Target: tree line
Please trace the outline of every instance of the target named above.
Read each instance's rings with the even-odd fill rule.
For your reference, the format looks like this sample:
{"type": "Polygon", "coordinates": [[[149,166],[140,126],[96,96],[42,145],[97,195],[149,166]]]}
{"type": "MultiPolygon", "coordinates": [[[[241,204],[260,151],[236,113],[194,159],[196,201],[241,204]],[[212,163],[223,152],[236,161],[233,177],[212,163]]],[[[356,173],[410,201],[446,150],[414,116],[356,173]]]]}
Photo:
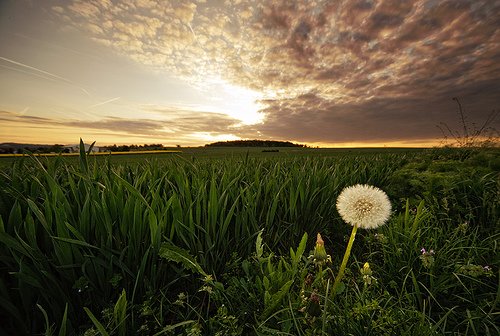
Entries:
{"type": "Polygon", "coordinates": [[[222,141],[206,144],[205,147],[307,147],[306,145],[300,144],[295,144],[291,142],[287,141],[263,140],[233,140],[231,141],[222,141]]]}
{"type": "Polygon", "coordinates": [[[165,149],[165,147],[161,144],[154,144],[134,145],[136,144],[128,145],[119,145],[113,144],[115,145],[107,146],[103,146],[99,148],[101,152],[105,151],[118,152],[140,151],[161,150],[165,149]]]}

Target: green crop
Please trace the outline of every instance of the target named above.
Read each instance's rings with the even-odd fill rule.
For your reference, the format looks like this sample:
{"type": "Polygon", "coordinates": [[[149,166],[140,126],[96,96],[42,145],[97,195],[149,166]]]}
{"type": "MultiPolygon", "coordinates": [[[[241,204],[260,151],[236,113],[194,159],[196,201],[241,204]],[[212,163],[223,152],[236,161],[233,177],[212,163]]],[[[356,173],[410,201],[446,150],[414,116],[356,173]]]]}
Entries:
{"type": "MultiPolygon", "coordinates": [[[[143,328],[144,333],[202,328],[204,324],[229,327],[233,311],[213,308],[221,302],[238,301],[245,292],[231,293],[230,289],[243,287],[253,294],[252,300],[259,300],[258,289],[240,282],[228,287],[255,252],[257,235],[275,255],[287,254],[300,243],[306,232],[312,237],[320,232],[334,252],[329,252],[337,265],[342,256],[334,251],[343,250],[348,227],[341,220],[335,207],[337,196],[344,187],[359,183],[374,185],[387,191],[398,212],[392,224],[380,231],[391,243],[363,244],[353,247],[354,265],[362,258],[370,259],[370,264],[385,270],[379,281],[396,281],[399,289],[392,292],[396,301],[411,305],[444,328],[447,321],[459,329],[461,325],[492,330],[490,310],[495,311],[498,269],[494,269],[492,278],[473,278],[455,271],[462,265],[486,263],[495,268],[498,237],[491,233],[498,229],[499,211],[499,179],[494,164],[484,165],[484,160],[494,162],[495,155],[480,153],[476,159],[436,158],[437,152],[349,153],[334,156],[282,155],[274,157],[238,154],[225,157],[194,159],[172,155],[127,162],[112,162],[113,158],[94,157],[82,150],[78,159],[32,157],[15,160],[0,173],[0,320],[0,333],[32,334],[37,333],[82,334],[86,329],[124,336],[143,328]],[[418,254],[421,247],[437,250],[433,266],[427,269],[420,264],[418,254]],[[204,291],[198,292],[201,277],[215,278],[207,282],[219,297],[216,301],[207,299],[204,291]],[[474,291],[470,309],[458,308],[468,291],[474,291]],[[455,227],[467,222],[467,234],[461,237],[455,227]],[[449,307],[441,300],[441,290],[451,294],[449,307]],[[469,323],[457,318],[455,310],[468,314],[469,323]],[[449,277],[436,271],[438,267],[449,272],[449,277]],[[436,171],[438,160],[447,163],[436,171]],[[187,299],[179,301],[180,293],[186,293],[187,299]],[[430,313],[429,304],[438,307],[430,313]],[[445,257],[455,260],[446,264],[445,257]]],[[[294,288],[283,278],[276,291],[261,285],[274,301],[262,296],[264,311],[257,317],[266,319],[283,309],[289,311],[295,303],[287,302],[287,296],[294,288]]],[[[242,323],[252,323],[251,315],[237,316],[242,323]]],[[[335,330],[352,330],[339,323],[335,330]]],[[[323,331],[329,320],[323,315],[323,331]]],[[[301,324],[291,316],[292,325],[301,324]]]]}

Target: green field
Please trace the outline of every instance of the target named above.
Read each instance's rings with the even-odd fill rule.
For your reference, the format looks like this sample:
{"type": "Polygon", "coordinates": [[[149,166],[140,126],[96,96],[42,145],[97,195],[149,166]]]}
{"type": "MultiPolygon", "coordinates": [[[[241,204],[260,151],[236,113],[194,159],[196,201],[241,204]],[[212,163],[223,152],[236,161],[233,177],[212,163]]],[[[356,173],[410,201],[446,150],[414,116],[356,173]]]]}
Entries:
{"type": "Polygon", "coordinates": [[[25,335],[335,335],[500,335],[499,299],[500,153],[499,149],[327,149],[279,148],[279,152],[262,152],[262,148],[183,148],[181,153],[105,156],[0,158],[0,334],[25,335]],[[336,209],[337,197],[344,188],[358,183],[373,185],[387,192],[394,211],[386,224],[376,230],[359,229],[341,284],[332,290],[332,282],[338,274],[352,227],[343,221],[336,209]],[[316,233],[321,233],[331,263],[314,263],[316,233]]]}
{"type": "MultiPolygon", "coordinates": [[[[109,162],[113,164],[128,164],[141,162],[152,159],[156,160],[169,159],[173,157],[180,158],[192,161],[199,159],[245,159],[246,157],[255,158],[286,158],[309,157],[320,157],[343,156],[351,155],[356,156],[361,154],[408,153],[420,152],[426,150],[421,148],[312,148],[276,147],[271,148],[249,147],[185,147],[183,148],[167,148],[165,150],[180,151],[180,153],[173,152],[160,154],[154,153],[135,153],[132,151],[122,155],[102,155],[102,154],[94,157],[91,153],[89,160],[99,162],[109,162]],[[277,150],[277,152],[269,152],[269,150],[277,150]]],[[[14,162],[25,162],[30,161],[29,155],[22,157],[18,157],[0,156],[0,168],[11,166],[14,162]]],[[[79,158],[75,156],[62,156],[58,158],[68,164],[78,164],[79,158]]],[[[43,153],[40,157],[42,162],[44,161],[43,153]]]]}

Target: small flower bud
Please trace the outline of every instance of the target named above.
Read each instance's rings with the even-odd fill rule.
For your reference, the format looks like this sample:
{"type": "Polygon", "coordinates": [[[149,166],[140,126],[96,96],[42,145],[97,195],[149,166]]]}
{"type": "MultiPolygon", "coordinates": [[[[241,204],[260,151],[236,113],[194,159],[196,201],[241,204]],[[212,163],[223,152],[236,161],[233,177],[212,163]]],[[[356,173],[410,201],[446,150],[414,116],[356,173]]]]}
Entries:
{"type": "Polygon", "coordinates": [[[331,257],[327,254],[324,246],[324,242],[319,232],[317,235],[317,239],[313,254],[313,261],[317,264],[322,264],[331,263],[331,257]]]}
{"type": "Polygon", "coordinates": [[[361,272],[364,275],[372,275],[372,272],[370,266],[368,262],[364,262],[366,263],[364,264],[362,269],[361,272]]]}
{"type": "Polygon", "coordinates": [[[376,277],[375,279],[372,275],[373,273],[368,262],[365,262],[362,269],[360,269],[360,272],[362,276],[363,280],[366,285],[370,285],[373,283],[371,282],[376,282],[376,277]]]}

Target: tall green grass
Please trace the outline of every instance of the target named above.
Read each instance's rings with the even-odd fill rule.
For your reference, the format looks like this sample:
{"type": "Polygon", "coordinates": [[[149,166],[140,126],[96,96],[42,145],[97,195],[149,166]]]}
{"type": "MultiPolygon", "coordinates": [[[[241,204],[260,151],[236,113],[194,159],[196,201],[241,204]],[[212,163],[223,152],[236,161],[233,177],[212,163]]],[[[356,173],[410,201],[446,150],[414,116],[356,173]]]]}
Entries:
{"type": "MultiPolygon", "coordinates": [[[[93,158],[82,151],[78,165],[68,164],[61,158],[34,158],[16,162],[0,173],[0,317],[5,323],[0,326],[0,333],[30,334],[52,330],[63,330],[69,334],[82,332],[107,315],[109,324],[100,326],[115,334],[137,331],[146,317],[141,310],[148,301],[155,307],[156,320],[166,327],[186,320],[200,320],[200,309],[212,316],[214,307],[202,294],[196,294],[200,284],[199,276],[177,260],[160,258],[160,249],[167,243],[189,254],[204,272],[221,279],[254,253],[257,236],[260,231],[270,251],[281,254],[298,245],[304,233],[322,233],[331,247],[341,248],[346,230],[335,209],[336,198],[343,187],[358,183],[366,183],[386,189],[394,202],[410,198],[408,209],[400,208],[403,218],[384,232],[391,244],[378,251],[371,251],[371,244],[360,245],[354,252],[359,257],[372,255],[383,260],[378,266],[388,275],[380,281],[395,281],[400,288],[389,293],[426,313],[429,306],[438,307],[439,314],[429,316],[437,323],[442,312],[455,326],[465,322],[456,316],[461,302],[479,300],[485,295],[488,303],[495,292],[495,282],[479,280],[477,295],[463,297],[468,284],[461,276],[440,278],[440,274],[420,275],[428,271],[417,267],[420,247],[433,248],[440,253],[435,257],[437,266],[448,254],[461,257],[455,262],[472,263],[485,262],[496,247],[497,236],[482,240],[498,223],[498,186],[498,173],[470,167],[453,171],[451,182],[426,167],[424,176],[408,166],[423,159],[424,154],[368,154],[330,158],[261,158],[240,156],[223,159],[188,160],[176,157],[119,165],[93,158]],[[173,304],[181,292],[193,292],[191,307],[183,312],[173,304]],[[469,222],[469,234],[451,242],[449,234],[463,221],[469,222]],[[409,209],[423,198],[425,202],[410,225],[409,209]],[[444,289],[454,294],[451,304],[440,307],[444,289]],[[115,307],[113,312],[106,313],[106,307],[115,307]]],[[[480,317],[470,315],[471,324],[480,317]]],[[[332,252],[333,259],[341,257],[332,252]]]]}

